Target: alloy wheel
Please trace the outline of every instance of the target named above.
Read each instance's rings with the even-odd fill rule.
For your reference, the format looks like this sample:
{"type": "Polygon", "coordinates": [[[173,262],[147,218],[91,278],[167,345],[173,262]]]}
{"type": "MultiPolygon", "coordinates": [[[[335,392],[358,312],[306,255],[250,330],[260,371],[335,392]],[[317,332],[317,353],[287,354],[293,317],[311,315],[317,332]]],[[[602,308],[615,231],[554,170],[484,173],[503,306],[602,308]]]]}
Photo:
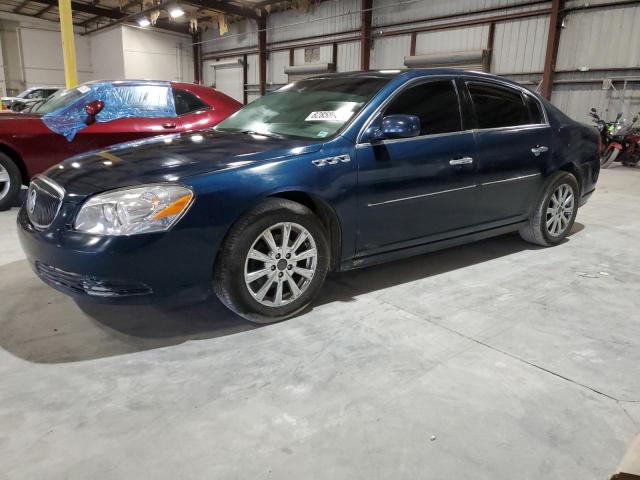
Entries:
{"type": "Polygon", "coordinates": [[[574,194],[570,185],[566,184],[561,184],[556,189],[551,196],[546,211],[546,228],[548,233],[552,236],[557,237],[562,235],[566,230],[572,218],[575,204],[574,194]]]}
{"type": "Polygon", "coordinates": [[[318,261],[318,253],[315,240],[309,231],[299,224],[290,222],[283,222],[274,225],[264,230],[253,243],[249,250],[245,261],[244,274],[245,284],[253,298],[261,304],[270,307],[279,307],[290,303],[300,298],[308,288],[315,274],[318,261]]]}
{"type": "Polygon", "coordinates": [[[8,170],[4,166],[0,164],[0,200],[4,199],[9,192],[11,188],[11,181],[10,176],[8,170]]]}

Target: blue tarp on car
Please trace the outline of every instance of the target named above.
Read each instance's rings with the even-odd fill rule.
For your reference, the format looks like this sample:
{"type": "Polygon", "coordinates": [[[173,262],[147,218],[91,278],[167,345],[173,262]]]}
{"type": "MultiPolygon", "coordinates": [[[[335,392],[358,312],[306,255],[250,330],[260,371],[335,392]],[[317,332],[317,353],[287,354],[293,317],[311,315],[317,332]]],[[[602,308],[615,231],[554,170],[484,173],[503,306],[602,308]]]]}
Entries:
{"type": "Polygon", "coordinates": [[[108,122],[119,118],[138,117],[176,117],[176,113],[173,95],[170,82],[155,82],[151,83],[122,81],[124,82],[95,82],[77,87],[78,91],[83,95],[72,103],[44,115],[42,119],[49,129],[56,133],[63,135],[70,142],[80,130],[87,127],[85,107],[90,103],[96,100],[101,100],[105,103],[102,111],[95,116],[96,123],[108,122]]]}

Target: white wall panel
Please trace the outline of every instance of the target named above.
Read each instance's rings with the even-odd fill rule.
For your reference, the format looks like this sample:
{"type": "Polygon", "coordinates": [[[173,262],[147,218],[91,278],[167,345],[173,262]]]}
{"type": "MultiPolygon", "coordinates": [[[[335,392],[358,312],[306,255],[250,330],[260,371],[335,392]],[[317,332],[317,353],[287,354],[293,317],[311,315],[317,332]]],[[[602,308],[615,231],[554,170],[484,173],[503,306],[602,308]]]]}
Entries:
{"type": "Polygon", "coordinates": [[[91,47],[91,52],[94,76],[97,79],[121,79],[125,78],[124,67],[124,58],[122,42],[122,27],[115,27],[90,35],[91,47]]]}
{"type": "Polygon", "coordinates": [[[425,0],[421,1],[407,0],[374,0],[373,21],[374,25],[402,22],[414,22],[420,19],[461,13],[488,8],[517,5],[524,3],[524,0],[425,0]]]}
{"type": "Polygon", "coordinates": [[[129,79],[145,79],[179,81],[193,82],[193,52],[191,46],[191,40],[189,36],[135,28],[123,27],[123,45],[125,72],[125,77],[129,79]]]}
{"type": "Polygon", "coordinates": [[[565,19],[565,27],[561,34],[556,68],[560,70],[572,70],[585,66],[590,68],[633,67],[640,66],[640,28],[638,28],[640,20],[640,5],[634,6],[623,6],[604,9],[589,10],[570,13],[565,19]]]}
{"type": "Polygon", "coordinates": [[[373,41],[373,47],[371,51],[370,64],[370,69],[383,69],[404,68],[404,56],[409,55],[411,39],[410,35],[399,35],[394,36],[378,38],[373,41]]]}
{"type": "Polygon", "coordinates": [[[293,9],[279,12],[268,17],[268,34],[270,42],[275,42],[318,35],[327,35],[360,28],[360,0],[331,0],[313,5],[308,12],[293,9]]]}
{"type": "MultiPolygon", "coordinates": [[[[64,86],[65,82],[60,31],[36,28],[20,27],[19,31],[23,64],[26,86],[49,85],[64,86]]],[[[90,41],[88,37],[75,35],[76,58],[79,82],[84,82],[94,77],[91,64],[90,41]]]]}
{"type": "Polygon", "coordinates": [[[338,50],[336,70],[339,72],[343,72],[356,71],[360,69],[360,42],[349,42],[349,43],[338,44],[338,50]]]}
{"type": "Polygon", "coordinates": [[[509,73],[520,73],[539,72],[543,71],[549,20],[547,16],[542,16],[496,23],[494,35],[494,46],[492,58],[491,72],[496,74],[509,73]]]}
{"type": "Polygon", "coordinates": [[[489,29],[489,25],[478,25],[461,28],[427,32],[418,34],[416,38],[416,55],[438,53],[483,49],[487,47],[488,33],[489,29]]]}
{"type": "Polygon", "coordinates": [[[622,99],[614,92],[610,90],[602,90],[600,84],[555,85],[552,97],[552,103],[574,119],[587,123],[591,123],[587,113],[591,107],[595,107],[600,112],[604,112],[604,117],[608,119],[614,119],[618,112],[622,112],[626,118],[632,118],[640,109],[640,84],[636,83],[629,85],[622,99]]]}
{"type": "Polygon", "coordinates": [[[289,65],[289,51],[276,51],[269,54],[267,65],[267,83],[284,84],[288,83],[288,76],[284,73],[284,69],[289,65]]]}
{"type": "Polygon", "coordinates": [[[257,27],[255,21],[245,20],[229,24],[229,32],[220,38],[217,28],[210,29],[202,34],[202,53],[205,54],[217,51],[238,48],[244,48],[255,47],[257,44],[257,27]]]}

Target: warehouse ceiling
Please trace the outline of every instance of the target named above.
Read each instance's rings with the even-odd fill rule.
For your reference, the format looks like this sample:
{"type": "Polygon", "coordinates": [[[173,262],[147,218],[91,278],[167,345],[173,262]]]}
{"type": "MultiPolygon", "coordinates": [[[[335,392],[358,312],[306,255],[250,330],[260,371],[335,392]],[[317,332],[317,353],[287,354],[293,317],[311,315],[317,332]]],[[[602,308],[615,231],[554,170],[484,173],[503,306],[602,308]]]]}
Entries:
{"type": "MultiPolygon", "coordinates": [[[[237,18],[257,18],[264,9],[275,7],[285,8],[292,2],[279,0],[143,0],[72,0],[73,21],[82,33],[88,33],[120,23],[138,24],[141,17],[149,17],[156,28],[185,33],[194,33],[196,29],[195,25],[200,25],[200,29],[205,28],[213,22],[217,21],[216,14],[220,14],[220,21],[232,21],[237,18]],[[178,4],[185,14],[173,19],[169,14],[169,8],[178,4]],[[159,16],[154,19],[154,12],[159,12],[159,16]],[[194,25],[193,20],[198,20],[194,25]]],[[[0,13],[4,12],[29,16],[58,22],[58,0],[4,0],[0,5],[0,13]]]]}

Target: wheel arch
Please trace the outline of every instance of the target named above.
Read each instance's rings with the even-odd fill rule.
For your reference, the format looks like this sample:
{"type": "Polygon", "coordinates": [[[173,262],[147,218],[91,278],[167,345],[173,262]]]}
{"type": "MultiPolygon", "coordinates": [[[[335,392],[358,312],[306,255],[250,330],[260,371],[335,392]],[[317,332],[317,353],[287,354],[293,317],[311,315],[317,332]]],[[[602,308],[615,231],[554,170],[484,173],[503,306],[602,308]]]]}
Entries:
{"type": "Polygon", "coordinates": [[[27,169],[25,164],[18,152],[7,144],[0,143],[0,153],[3,153],[9,157],[15,163],[19,170],[21,175],[22,185],[28,185],[29,181],[29,177],[27,169]]]}
{"type": "Polygon", "coordinates": [[[569,173],[573,174],[576,179],[581,193],[583,189],[583,175],[579,168],[573,163],[569,162],[559,167],[558,171],[565,171],[569,173]]]}
{"type": "Polygon", "coordinates": [[[288,190],[270,194],[267,198],[282,198],[302,204],[311,210],[317,215],[329,234],[331,253],[330,271],[339,270],[341,261],[342,239],[342,231],[340,222],[338,216],[333,208],[323,200],[317,196],[301,190],[288,190]]]}

